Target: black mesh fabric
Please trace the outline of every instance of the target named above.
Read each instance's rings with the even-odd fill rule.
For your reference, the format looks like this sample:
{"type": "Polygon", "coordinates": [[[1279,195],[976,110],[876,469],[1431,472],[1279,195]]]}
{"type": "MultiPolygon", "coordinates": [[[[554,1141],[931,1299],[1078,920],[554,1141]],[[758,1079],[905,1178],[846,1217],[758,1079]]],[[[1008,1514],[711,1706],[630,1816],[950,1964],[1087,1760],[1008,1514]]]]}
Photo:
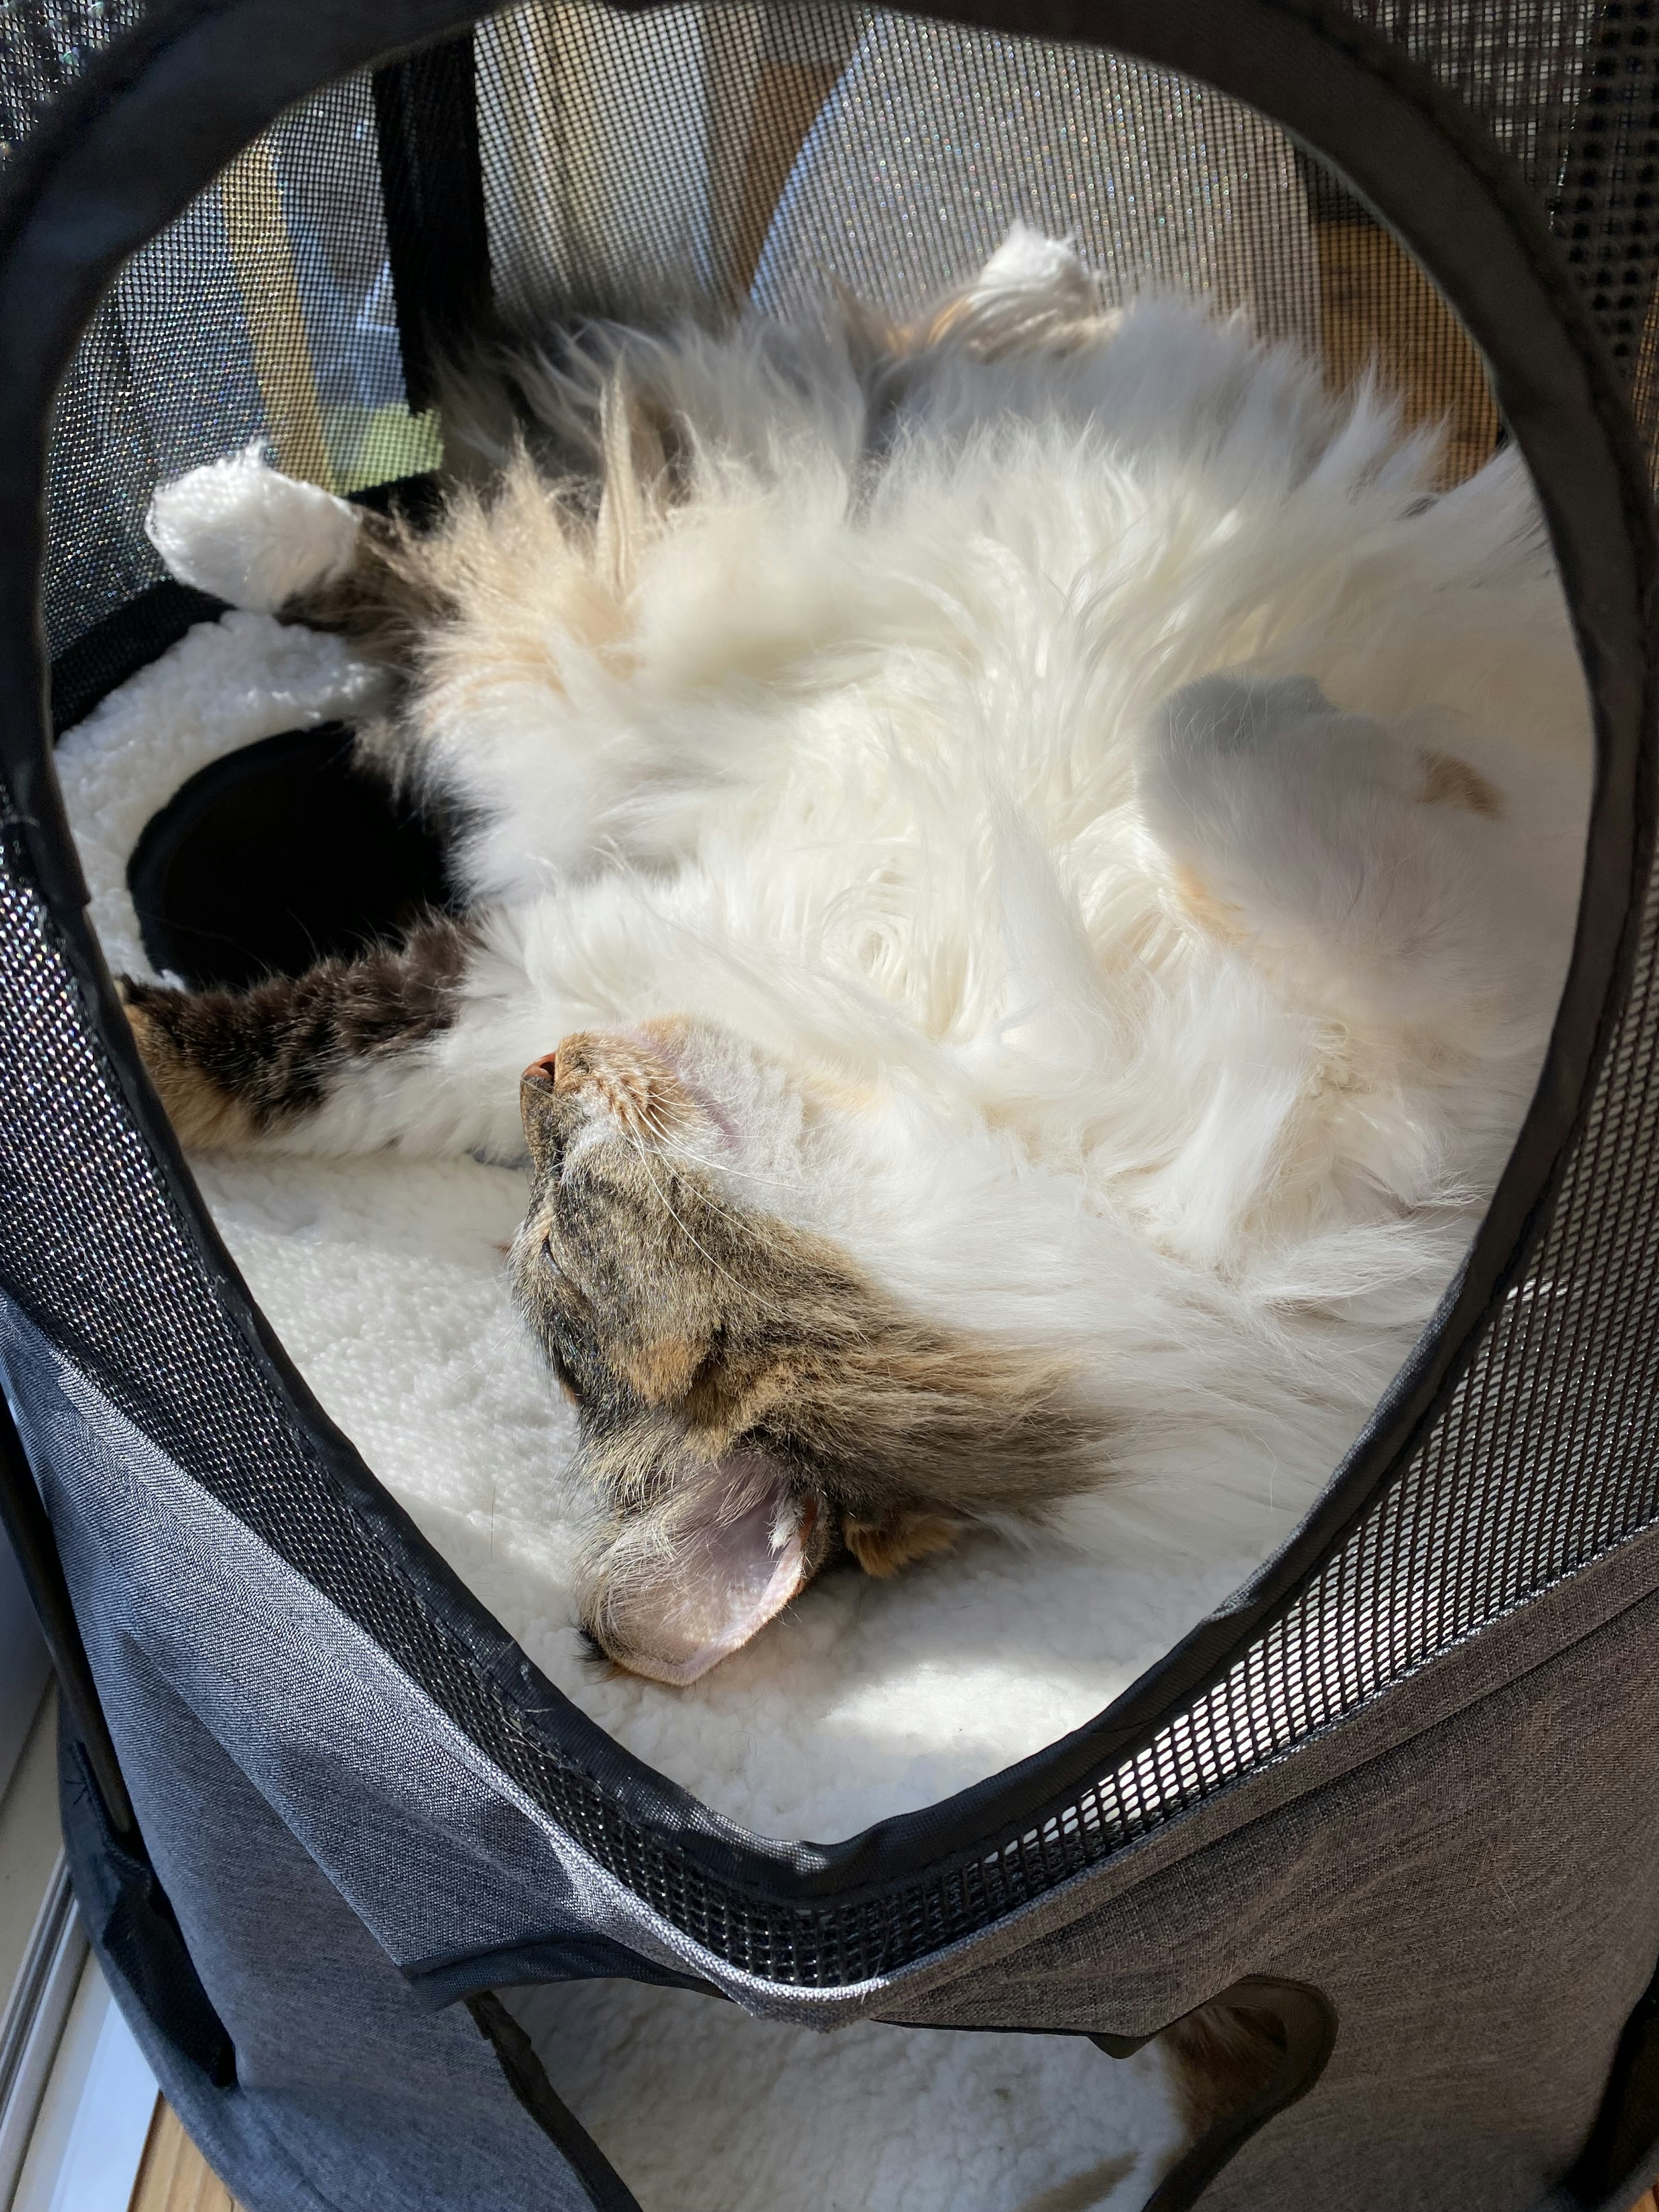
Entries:
{"type": "Polygon", "coordinates": [[[144,15],[143,0],[45,0],[44,5],[8,9],[0,18],[0,155],[8,155],[21,143],[46,109],[72,82],[92,54],[144,15]]]}
{"type": "Polygon", "coordinates": [[[56,657],[131,597],[162,579],[163,570],[142,528],[152,485],[259,438],[284,471],[344,493],[432,466],[436,439],[407,409],[380,206],[376,139],[368,82],[359,76],[336,86],[282,118],[125,270],[88,331],[59,398],[49,483],[51,544],[44,596],[49,639],[56,657]]]}
{"type": "MultiPolygon", "coordinates": [[[[276,1386],[132,1122],[88,1025],[73,969],[20,864],[1,879],[0,1276],[119,1405],[354,1617],[610,1870],[716,1954],[757,1976],[823,1986],[864,1979],[963,1937],[1208,1796],[1659,1517],[1654,1271],[1659,1267],[1659,1012],[1651,927],[1589,1120],[1534,1254],[1425,1443],[1274,1622],[1140,1750],[1043,1816],[878,1890],[781,1903],[765,1869],[645,1816],[545,1684],[533,1724],[411,1566],[413,1534],[369,1512],[276,1386]],[[87,1224],[114,1218],[123,1231],[87,1249],[87,1224]]],[[[1337,385],[1375,357],[1414,417],[1449,416],[1453,475],[1480,465],[1500,434],[1478,356],[1431,285],[1352,196],[1267,123],[1210,91],[1130,61],[848,8],[678,9],[646,15],[536,4],[488,19],[471,39],[489,270],[468,296],[507,310],[665,306],[690,295],[778,311],[837,278],[896,305],[972,267],[1016,216],[1078,234],[1115,283],[1202,287],[1322,349],[1337,385]],[[795,167],[808,135],[837,158],[795,167]]],[[[91,326],[62,397],[53,449],[46,611],[62,695],[81,708],[191,611],[163,593],[141,520],[154,482],[259,435],[287,470],[345,491],[430,466],[436,432],[408,403],[398,319],[398,204],[382,201],[383,143],[408,104],[355,76],[291,110],[129,267],[91,326]]],[[[1549,212],[1646,425],[1654,403],[1659,89],[1646,0],[1355,0],[1354,14],[1412,52],[1484,118],[1549,212]]],[[[50,13],[25,0],[0,35],[0,91],[14,138],[117,17],[112,9],[50,13]]]]}

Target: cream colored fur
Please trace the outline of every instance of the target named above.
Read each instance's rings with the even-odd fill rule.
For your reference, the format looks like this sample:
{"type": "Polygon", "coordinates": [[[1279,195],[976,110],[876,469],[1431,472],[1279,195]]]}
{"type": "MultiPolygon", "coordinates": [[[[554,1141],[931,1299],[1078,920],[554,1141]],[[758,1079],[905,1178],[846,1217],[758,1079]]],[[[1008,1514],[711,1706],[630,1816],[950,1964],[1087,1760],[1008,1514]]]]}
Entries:
{"type": "MultiPolygon", "coordinates": [[[[1069,1510],[1095,1541],[1267,1547],[1328,1477],[1433,1308],[1478,1222],[1536,1079],[1569,949],[1589,786],[1588,712],[1563,606],[1523,471],[1511,457],[1434,501],[1435,450],[1368,392],[1335,406],[1310,364],[1184,302],[1079,320],[1076,264],[1018,234],[975,284],[969,344],[944,337],[872,401],[847,337],[765,330],[622,342],[600,433],[610,481],[599,532],[580,530],[525,465],[450,524],[443,560],[463,617],[432,637],[417,696],[418,774],[477,810],[463,866],[486,933],[453,1030],[401,1059],[354,1071],[289,1149],[519,1156],[518,1073],[567,1034],[689,1016],[688,1071],[719,1109],[714,1166],[731,1195],[835,1238],[890,1293],[927,1316],[1068,1355],[1114,1422],[1109,1484],[1069,1510]],[[685,425],[676,501],[656,495],[663,416],[685,425]],[[1016,326],[1034,316],[1067,333],[1061,349],[1020,351],[1016,326]]],[[[263,527],[295,579],[295,486],[238,486],[244,574],[264,577],[263,527]]],[[[164,495],[157,536],[179,574],[194,576],[188,478],[164,495]]],[[[339,517],[319,509],[315,577],[338,572],[339,517]]],[[[579,406],[549,376],[548,410],[579,406]]]]}

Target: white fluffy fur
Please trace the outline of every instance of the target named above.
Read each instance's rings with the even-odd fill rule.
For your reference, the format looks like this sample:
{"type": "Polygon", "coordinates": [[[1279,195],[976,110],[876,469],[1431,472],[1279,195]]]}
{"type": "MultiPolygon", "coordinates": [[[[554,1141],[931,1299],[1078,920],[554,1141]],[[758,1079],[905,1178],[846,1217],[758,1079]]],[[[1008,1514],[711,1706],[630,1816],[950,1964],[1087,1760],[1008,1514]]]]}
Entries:
{"type": "MultiPolygon", "coordinates": [[[[1367,394],[1334,410],[1307,364],[1188,304],[1162,301],[1108,319],[1097,343],[992,362],[948,351],[899,406],[879,474],[866,469],[861,395],[836,343],[749,331],[643,349],[636,365],[699,430],[691,496],[659,523],[617,495],[589,568],[622,614],[596,641],[570,620],[569,560],[555,530],[525,547],[496,613],[513,652],[439,643],[421,708],[425,773],[480,813],[464,865],[489,934],[457,1025],[422,1051],[362,1070],[287,1141],[297,1150],[518,1157],[517,1073],[568,1032],[688,1014],[758,1047],[773,1074],[711,1042],[697,1062],[732,1133],[713,1164],[739,1196],[835,1237],[895,1296],[943,1321],[1069,1352],[1115,1423],[1113,1480],[1071,1516],[1097,1546],[1272,1547],[1327,1476],[1407,1349],[1465,1247],[1534,1084],[1569,945],[1588,784],[1587,708],[1562,605],[1521,467],[1509,457],[1424,510],[1436,453],[1367,394]],[[1243,752],[1190,758],[1172,793],[1154,757],[1160,702],[1214,671],[1310,681],[1335,705],[1291,726],[1274,709],[1243,752]],[[1430,754],[1471,763],[1503,794],[1503,819],[1416,798],[1430,754]]],[[[1067,257],[1018,238],[975,288],[1025,317],[1076,286],[1067,257]]]]}
{"type": "MultiPolygon", "coordinates": [[[[1511,458],[1430,501],[1435,451],[1366,393],[1335,409],[1304,362],[1184,303],[1139,306],[1058,358],[942,356],[905,399],[878,475],[864,466],[862,399],[834,338],[749,331],[643,349],[637,362],[701,428],[690,496],[661,521],[613,506],[590,566],[624,618],[589,635],[571,620],[570,556],[556,530],[514,561],[495,612],[501,656],[440,641],[422,697],[424,772],[478,809],[464,861],[489,934],[456,1026],[421,1050],[359,1071],[286,1142],[295,1151],[456,1161],[432,1175],[504,1185],[464,1156],[518,1161],[517,1074],[567,1032],[682,1013],[718,1024],[685,1048],[725,1129],[708,1162],[730,1194],[836,1237],[892,1293],[945,1320],[1068,1352],[1114,1419],[1112,1478],[1024,1553],[985,1545],[884,1590],[832,1579],[719,1679],[711,1705],[786,1683],[785,1713],[899,1711],[915,1686],[884,1651],[855,1690],[872,1623],[927,1651],[931,1603],[974,1614],[976,1577],[1054,1592],[1054,1659],[1018,1600],[1035,1696],[1022,1701],[997,1638],[994,1699],[945,1682],[899,1746],[828,1796],[672,1749],[684,1706],[634,1683],[582,1692],[610,1720],[635,1708],[653,1757],[739,1815],[823,1833],[981,1772],[1083,1718],[1139,1637],[1104,1626],[1148,1559],[1188,1559],[1150,1608],[1161,1633],[1231,1559],[1262,1557],[1291,1530],[1409,1347],[1469,1237],[1534,1082],[1569,942],[1589,775],[1583,689],[1527,482],[1511,458]],[[1420,799],[1425,757],[1475,768],[1501,793],[1502,817],[1420,799]],[[1162,702],[1218,669],[1250,676],[1176,715],[1162,702]]],[[[368,679],[337,647],[242,615],[192,637],[64,744],[65,773],[107,781],[161,719],[173,772],[194,718],[156,700],[201,680],[275,688],[281,656],[315,656],[307,713],[361,710],[368,679]]],[[[1060,248],[1018,234],[977,281],[981,305],[1075,312],[1080,274],[1060,248]]],[[[342,1221],[394,1165],[286,1170],[274,1164],[216,1187],[332,1192],[324,1218],[342,1221]]],[[[442,1455],[399,1447],[398,1413],[371,1441],[388,1479],[425,1498],[442,1455]]],[[[266,1277],[281,1324],[307,1332],[319,1290],[273,1254],[266,1277]]],[[[331,1395],[362,1441],[368,1413],[353,1353],[331,1395]]],[[[142,811],[131,803],[100,872],[113,883],[142,811]]],[[[350,1340],[324,1331],[315,1356],[337,1365],[350,1340]]],[[[319,574],[338,558],[331,522],[313,550],[319,574]]],[[[302,718],[273,688],[267,728],[302,718]]]]}
{"type": "MultiPolygon", "coordinates": [[[[526,1187],[515,1170],[391,1154],[365,1161],[201,1159],[196,1168],[204,1198],[255,1295],[311,1384],[435,1547],[557,1684],[631,1750],[728,1815],[764,1833],[833,1838],[951,1793],[1085,1720],[1232,1589],[1249,1561],[1166,1562],[1149,1574],[1094,1561],[1048,1538],[1018,1548],[988,1538],[894,1584],[838,1575],[758,1644],[687,1692],[631,1677],[605,1680],[584,1662],[570,1594],[589,1506],[568,1474],[574,1422],[508,1309],[501,1250],[524,1209],[526,1187]]],[[[653,2212],[820,2212],[837,2203],[908,2212],[1020,2212],[1036,2197],[1091,2176],[1094,2212],[1134,2212],[1177,2137],[1163,2063],[1153,2050],[1121,2066],[1074,2039],[854,2028],[832,2038],[761,2022],[693,1996],[607,1982],[514,1995],[558,2088],[653,2212]]],[[[364,713],[379,680],[331,638],[238,612],[196,629],[63,739],[58,760],[105,951],[114,969],[148,973],[124,872],[137,833],[185,778],[221,754],[283,729],[364,713]]]]}
{"type": "MultiPolygon", "coordinates": [[[[568,1475],[574,1420],[510,1310],[501,1252],[526,1206],[526,1182],[516,1169],[389,1152],[368,1159],[203,1158],[196,1164],[202,1192],[254,1293],[317,1394],[447,1559],[562,1688],[637,1753],[729,1815],[765,1833],[833,1838],[952,1792],[1083,1723],[1235,1585],[1249,1559],[1164,1560],[1151,1573],[1090,1557],[1051,1535],[1012,1544],[988,1537],[890,1584],[835,1575],[756,1645],[685,1692],[630,1676],[607,1680],[584,1661],[570,1590],[591,1506],[568,1475]]],[[[280,730],[363,713],[379,680],[332,639],[249,613],[202,625],[113,695],[58,746],[58,764],[106,957],[118,971],[149,973],[125,884],[125,862],[142,826],[188,776],[216,756],[280,730]]]]}

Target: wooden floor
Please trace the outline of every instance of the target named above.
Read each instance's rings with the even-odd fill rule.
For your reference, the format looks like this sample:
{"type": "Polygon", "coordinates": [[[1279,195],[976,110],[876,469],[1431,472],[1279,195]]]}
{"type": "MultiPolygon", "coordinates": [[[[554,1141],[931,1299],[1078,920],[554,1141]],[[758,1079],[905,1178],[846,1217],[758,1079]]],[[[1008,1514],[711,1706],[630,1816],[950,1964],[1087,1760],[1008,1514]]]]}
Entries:
{"type": "Polygon", "coordinates": [[[159,2100],[128,2212],[241,2212],[230,2194],[214,2176],[165,2100],[159,2100]]]}
{"type": "MultiPolygon", "coordinates": [[[[240,2212],[240,2208],[210,2171],[168,2106],[160,2100],[129,2212],[240,2212]]],[[[1659,2212],[1659,2191],[1645,2195],[1632,2212],[1659,2212]]]]}

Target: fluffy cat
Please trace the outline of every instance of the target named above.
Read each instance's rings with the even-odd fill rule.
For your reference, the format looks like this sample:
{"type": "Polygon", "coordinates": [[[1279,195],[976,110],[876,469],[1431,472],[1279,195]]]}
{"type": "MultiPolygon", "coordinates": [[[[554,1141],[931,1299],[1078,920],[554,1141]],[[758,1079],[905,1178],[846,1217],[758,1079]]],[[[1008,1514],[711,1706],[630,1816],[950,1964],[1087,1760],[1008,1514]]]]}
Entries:
{"type": "Polygon", "coordinates": [[[532,1203],[511,1261],[518,1299],[580,1414],[585,1463],[606,1514],[580,1594],[589,1632],[623,1667],[687,1683],[754,1634],[836,1554],[884,1575],[982,1525],[1068,1516],[1103,1541],[1263,1546],[1316,1493],[1426,1320],[1474,1229],[1536,1079],[1570,945],[1589,785],[1589,714],[1567,623],[1529,486],[1513,456],[1437,496],[1437,449],[1368,390],[1334,401],[1314,365],[1185,301],[1109,310],[1066,249],[1018,231],[971,285],[900,329],[847,303],[812,330],[752,319],[724,334],[599,326],[476,366],[448,405],[449,491],[430,529],[382,523],[240,454],[159,491],[149,528],[173,574],[234,602],[342,629],[398,672],[397,706],[359,753],[453,819],[465,908],[366,957],[229,994],[127,981],[129,1012],[157,1089],[187,1145],[529,1155],[532,1203]]]}

